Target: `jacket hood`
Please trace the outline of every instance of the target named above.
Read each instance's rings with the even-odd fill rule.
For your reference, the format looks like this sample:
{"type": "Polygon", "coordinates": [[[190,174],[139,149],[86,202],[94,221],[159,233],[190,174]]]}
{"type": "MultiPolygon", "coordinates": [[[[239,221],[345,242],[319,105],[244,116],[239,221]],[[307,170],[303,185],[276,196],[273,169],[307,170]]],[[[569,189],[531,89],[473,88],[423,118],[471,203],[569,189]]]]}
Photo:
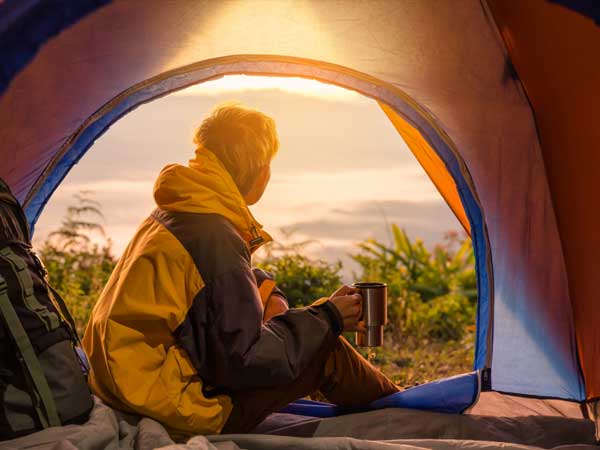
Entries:
{"type": "Polygon", "coordinates": [[[188,167],[177,164],[168,165],[161,171],[154,185],[154,198],[157,206],[166,211],[199,213],[204,214],[219,214],[231,222],[246,242],[251,252],[272,239],[270,235],[262,230],[262,225],[255,220],[238,188],[228,172],[218,158],[207,149],[196,153],[196,158],[189,161],[188,167]]]}

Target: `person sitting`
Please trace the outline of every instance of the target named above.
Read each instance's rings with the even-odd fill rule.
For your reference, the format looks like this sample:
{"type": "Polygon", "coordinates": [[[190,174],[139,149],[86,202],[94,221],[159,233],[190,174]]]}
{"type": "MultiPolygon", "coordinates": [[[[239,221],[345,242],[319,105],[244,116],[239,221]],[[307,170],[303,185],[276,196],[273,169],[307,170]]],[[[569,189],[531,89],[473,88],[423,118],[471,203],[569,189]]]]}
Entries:
{"type": "Polygon", "coordinates": [[[355,289],[344,285],[330,296],[303,308],[288,308],[286,298],[269,273],[251,267],[251,253],[271,239],[247,208],[261,199],[270,178],[270,163],[280,147],[274,120],[263,113],[237,104],[220,105],[202,123],[195,134],[196,154],[187,166],[174,164],[166,166],[157,178],[153,191],[157,207],[141,225],[121,257],[93,310],[83,341],[91,366],[89,381],[95,394],[113,408],[153,418],[163,424],[173,436],[249,432],[274,411],[301,397],[320,391],[329,401],[346,406],[360,406],[397,391],[397,387],[366,360],[339,334],[360,328],[361,295],[355,289]]]}

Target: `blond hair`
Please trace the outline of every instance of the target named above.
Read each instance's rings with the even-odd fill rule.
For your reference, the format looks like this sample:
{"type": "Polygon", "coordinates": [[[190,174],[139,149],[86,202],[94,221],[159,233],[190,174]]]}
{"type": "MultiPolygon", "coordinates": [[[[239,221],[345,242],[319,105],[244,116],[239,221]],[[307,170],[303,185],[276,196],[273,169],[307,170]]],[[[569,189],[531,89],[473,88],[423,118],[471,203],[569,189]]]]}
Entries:
{"type": "Polygon", "coordinates": [[[279,143],[274,119],[259,111],[236,103],[228,102],[218,105],[209,116],[205,118],[195,133],[193,142],[197,145],[196,154],[207,149],[214,153],[220,160],[228,171],[242,194],[246,194],[250,189],[261,168],[269,164],[279,148],[279,143]]]}

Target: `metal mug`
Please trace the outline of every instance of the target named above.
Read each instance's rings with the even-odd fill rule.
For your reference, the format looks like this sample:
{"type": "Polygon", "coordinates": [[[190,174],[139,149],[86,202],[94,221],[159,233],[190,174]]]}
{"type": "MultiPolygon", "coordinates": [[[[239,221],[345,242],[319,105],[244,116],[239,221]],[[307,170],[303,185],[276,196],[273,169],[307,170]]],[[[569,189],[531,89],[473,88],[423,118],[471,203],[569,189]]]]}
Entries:
{"type": "Polygon", "coordinates": [[[365,332],[356,332],[356,345],[367,347],[377,347],[383,345],[384,326],[387,324],[387,286],[385,283],[370,282],[353,283],[353,286],[358,289],[363,299],[361,316],[360,320],[364,321],[365,328],[365,332]]]}

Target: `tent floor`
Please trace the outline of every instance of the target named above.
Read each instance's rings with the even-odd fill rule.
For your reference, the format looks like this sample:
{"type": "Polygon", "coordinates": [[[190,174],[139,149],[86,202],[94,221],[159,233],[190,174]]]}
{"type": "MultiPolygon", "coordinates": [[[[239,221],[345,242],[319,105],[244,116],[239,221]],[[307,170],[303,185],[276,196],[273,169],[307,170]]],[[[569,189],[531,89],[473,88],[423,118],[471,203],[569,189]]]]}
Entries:
{"type": "MultiPolygon", "coordinates": [[[[504,394],[497,392],[482,392],[477,402],[465,413],[469,415],[501,417],[520,417],[531,416],[562,417],[574,419],[585,419],[583,409],[579,403],[565,400],[530,398],[504,394]]],[[[254,430],[258,434],[274,434],[305,437],[312,436],[323,419],[295,414],[287,414],[277,413],[270,416],[254,430]]]]}
{"type": "Polygon", "coordinates": [[[494,394],[483,396],[474,411],[503,412],[506,416],[444,414],[409,409],[393,408],[323,419],[276,414],[261,424],[254,434],[242,435],[196,436],[184,444],[175,444],[158,422],[148,418],[141,419],[121,414],[97,401],[89,421],[81,426],[74,425],[52,428],[21,438],[0,443],[0,449],[61,450],[87,450],[128,449],[147,450],[164,447],[170,450],[200,450],[281,449],[364,450],[443,449],[466,448],[482,450],[511,449],[560,448],[595,449],[595,427],[591,421],[574,416],[579,405],[565,402],[523,399],[494,394]]]}
{"type": "MultiPolygon", "coordinates": [[[[489,416],[486,420],[492,422],[501,418],[512,418],[537,416],[550,418],[585,419],[583,409],[579,403],[570,401],[554,399],[542,399],[516,396],[493,392],[483,392],[476,403],[467,411],[465,415],[478,416],[489,416]]],[[[314,436],[320,425],[330,419],[324,419],[292,414],[275,413],[270,416],[253,431],[257,433],[305,437],[314,436]]],[[[517,424],[522,421],[517,420],[508,422],[517,424]]],[[[417,410],[414,414],[422,414],[423,412],[417,410]]],[[[449,417],[459,417],[461,416],[449,415],[449,417]]],[[[335,418],[339,422],[340,418],[335,418]]]]}
{"type": "Polygon", "coordinates": [[[374,440],[418,439],[450,439],[507,442],[549,448],[561,445],[574,444],[593,444],[595,440],[595,428],[592,422],[584,418],[582,409],[578,403],[561,400],[549,400],[511,396],[493,392],[481,393],[478,402],[464,415],[446,414],[406,409],[387,409],[324,419],[286,414],[274,414],[269,417],[253,431],[258,434],[301,437],[345,437],[374,440]]]}
{"type": "Polygon", "coordinates": [[[586,418],[581,405],[577,402],[554,399],[542,399],[509,395],[496,392],[483,392],[474,406],[467,412],[468,414],[509,417],[515,417],[536,415],[543,416],[557,416],[578,419],[582,419],[586,418]]]}

